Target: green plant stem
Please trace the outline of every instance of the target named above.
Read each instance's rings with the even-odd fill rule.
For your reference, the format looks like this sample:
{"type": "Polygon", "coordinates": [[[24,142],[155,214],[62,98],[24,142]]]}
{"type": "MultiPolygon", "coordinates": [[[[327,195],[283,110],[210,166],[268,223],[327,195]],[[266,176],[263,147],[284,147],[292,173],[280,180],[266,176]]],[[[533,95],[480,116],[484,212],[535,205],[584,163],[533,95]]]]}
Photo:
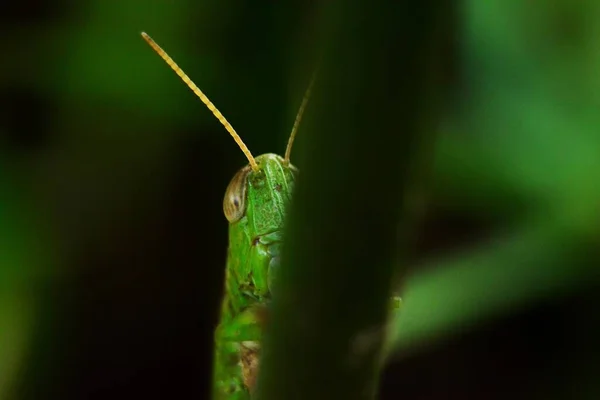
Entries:
{"type": "Polygon", "coordinates": [[[382,0],[371,2],[326,2],[322,20],[327,42],[323,63],[298,141],[297,164],[301,171],[287,224],[281,271],[261,360],[258,388],[259,399],[371,399],[376,395],[382,340],[389,302],[390,285],[397,253],[398,226],[403,210],[404,195],[411,184],[415,160],[421,156],[426,134],[436,118],[428,114],[435,97],[427,90],[432,88],[430,62],[435,17],[442,11],[434,1],[416,4],[382,0]]]}

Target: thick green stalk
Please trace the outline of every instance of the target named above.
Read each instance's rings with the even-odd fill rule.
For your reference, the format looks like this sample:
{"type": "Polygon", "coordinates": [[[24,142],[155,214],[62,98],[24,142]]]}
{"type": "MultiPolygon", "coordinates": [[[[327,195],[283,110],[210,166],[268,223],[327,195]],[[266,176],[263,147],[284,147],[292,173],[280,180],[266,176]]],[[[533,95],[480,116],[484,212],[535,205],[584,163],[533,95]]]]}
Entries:
{"type": "Polygon", "coordinates": [[[397,251],[397,233],[406,191],[411,182],[415,159],[421,156],[424,138],[435,118],[429,116],[431,96],[431,68],[427,68],[432,44],[435,13],[443,11],[432,1],[417,5],[397,1],[345,2],[326,2],[323,20],[328,45],[324,50],[324,62],[315,86],[314,102],[310,104],[298,144],[296,163],[301,171],[289,216],[282,257],[282,267],[261,361],[258,389],[261,399],[371,399],[375,396],[380,366],[380,351],[389,302],[389,293],[397,251]]]}

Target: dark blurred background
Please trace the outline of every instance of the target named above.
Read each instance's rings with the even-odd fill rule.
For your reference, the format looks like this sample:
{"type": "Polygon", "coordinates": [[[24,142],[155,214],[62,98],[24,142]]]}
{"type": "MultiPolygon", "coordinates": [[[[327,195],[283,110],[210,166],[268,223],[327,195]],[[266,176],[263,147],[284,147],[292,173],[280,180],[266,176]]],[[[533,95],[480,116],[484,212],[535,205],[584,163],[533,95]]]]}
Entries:
{"type": "MultiPolygon", "coordinates": [[[[227,132],[140,37],[141,30],[151,35],[195,81],[234,126],[254,154],[282,153],[315,59],[314,2],[221,1],[28,1],[0,4],[0,325],[0,399],[203,398],[209,391],[213,328],[217,320],[227,243],[227,224],[220,208],[229,178],[247,162],[227,132]]],[[[455,252],[486,241],[496,229],[511,226],[531,210],[567,208],[595,232],[591,213],[578,210],[595,210],[598,174],[600,57],[599,6],[593,1],[520,2],[495,0],[484,2],[468,1],[458,4],[458,20],[443,46],[449,95],[435,166],[434,197],[413,254],[415,265],[449,251],[455,252]]],[[[438,344],[392,362],[383,377],[383,398],[572,398],[582,390],[591,398],[599,393],[593,379],[598,365],[590,308],[597,303],[596,286],[524,306],[468,329],[438,344]]]]}

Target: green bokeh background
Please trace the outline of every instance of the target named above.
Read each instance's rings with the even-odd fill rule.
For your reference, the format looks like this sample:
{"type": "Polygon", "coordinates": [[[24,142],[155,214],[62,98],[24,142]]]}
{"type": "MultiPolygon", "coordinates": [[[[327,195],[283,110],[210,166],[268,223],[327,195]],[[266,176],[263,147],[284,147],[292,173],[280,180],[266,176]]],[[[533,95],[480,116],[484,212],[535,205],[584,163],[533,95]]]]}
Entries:
{"type": "MultiPolygon", "coordinates": [[[[0,100],[0,395],[0,399],[202,398],[208,392],[212,334],[221,293],[227,226],[220,207],[224,188],[245,159],[222,127],[141,39],[140,31],[147,31],[199,85],[242,136],[253,153],[282,152],[317,53],[314,2],[134,1],[49,2],[40,0],[0,5],[0,100]]],[[[448,77],[448,91],[433,157],[430,201],[413,250],[397,286],[406,292],[404,315],[394,322],[390,342],[390,365],[384,376],[382,396],[413,398],[525,397],[594,398],[599,392],[596,375],[597,238],[600,162],[600,3],[585,0],[534,2],[511,0],[457,2],[457,22],[444,47],[448,53],[440,67],[448,77]]],[[[299,143],[299,162],[310,162],[310,145],[299,143]]]]}

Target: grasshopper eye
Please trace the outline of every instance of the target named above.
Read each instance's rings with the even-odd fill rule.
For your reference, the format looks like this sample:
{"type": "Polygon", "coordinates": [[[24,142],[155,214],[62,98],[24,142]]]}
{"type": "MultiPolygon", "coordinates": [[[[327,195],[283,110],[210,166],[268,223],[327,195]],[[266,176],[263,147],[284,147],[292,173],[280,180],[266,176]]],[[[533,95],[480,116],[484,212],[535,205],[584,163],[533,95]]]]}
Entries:
{"type": "Polygon", "coordinates": [[[251,170],[250,165],[239,170],[234,177],[233,177],[226,190],[223,202],[223,209],[225,216],[230,223],[238,221],[245,215],[246,207],[247,177],[251,170]]]}

